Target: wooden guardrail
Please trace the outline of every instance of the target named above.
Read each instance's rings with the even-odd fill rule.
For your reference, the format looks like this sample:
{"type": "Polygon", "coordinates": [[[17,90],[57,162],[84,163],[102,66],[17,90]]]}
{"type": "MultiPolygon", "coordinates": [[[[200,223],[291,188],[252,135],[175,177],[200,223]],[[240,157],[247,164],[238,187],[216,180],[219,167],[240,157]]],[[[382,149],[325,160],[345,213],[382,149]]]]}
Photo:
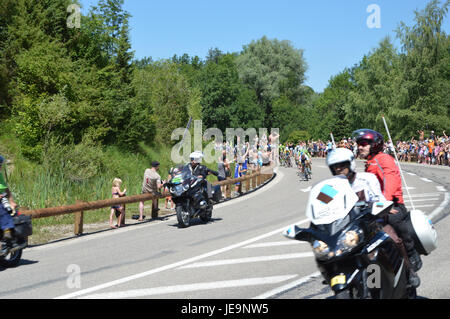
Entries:
{"type": "MultiPolygon", "coordinates": [[[[44,218],[61,215],[70,214],[74,214],[74,235],[81,235],[83,232],[83,220],[84,212],[87,211],[112,207],[110,206],[125,204],[148,201],[157,198],[164,198],[171,195],[167,192],[164,192],[159,195],[154,195],[148,193],[109,199],[85,202],[86,201],[77,201],[76,204],[54,207],[42,208],[38,209],[21,211],[22,214],[26,215],[30,215],[33,219],[38,218],[44,218]]],[[[248,192],[260,186],[273,176],[273,166],[268,167],[264,167],[248,175],[237,178],[229,179],[218,182],[213,182],[212,185],[217,185],[224,186],[225,190],[225,194],[222,194],[224,199],[231,198],[231,191],[234,187],[236,183],[241,182],[240,188],[243,193],[248,192]]]]}

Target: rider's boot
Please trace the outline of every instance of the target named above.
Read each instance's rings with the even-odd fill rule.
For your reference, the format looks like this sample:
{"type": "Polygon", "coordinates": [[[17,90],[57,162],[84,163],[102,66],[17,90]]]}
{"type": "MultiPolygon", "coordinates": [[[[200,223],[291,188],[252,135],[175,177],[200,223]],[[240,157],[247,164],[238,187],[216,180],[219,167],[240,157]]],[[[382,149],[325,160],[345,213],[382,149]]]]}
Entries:
{"type": "Polygon", "coordinates": [[[12,247],[12,229],[5,229],[3,232],[3,241],[0,253],[1,256],[3,256],[7,255],[12,247]]]}

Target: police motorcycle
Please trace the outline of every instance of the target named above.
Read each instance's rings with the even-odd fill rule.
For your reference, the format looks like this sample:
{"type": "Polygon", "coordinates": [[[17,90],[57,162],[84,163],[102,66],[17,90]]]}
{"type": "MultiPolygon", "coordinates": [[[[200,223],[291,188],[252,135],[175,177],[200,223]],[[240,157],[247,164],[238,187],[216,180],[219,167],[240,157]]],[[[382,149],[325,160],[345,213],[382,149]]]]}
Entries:
{"type": "MultiPolygon", "coordinates": [[[[2,250],[0,253],[0,265],[7,268],[14,267],[18,265],[21,259],[23,249],[28,246],[28,236],[32,236],[32,227],[31,216],[22,214],[16,209],[14,212],[12,209],[7,198],[3,196],[1,203],[4,207],[7,212],[13,217],[15,227],[13,231],[13,237],[10,241],[9,245],[9,249],[6,251],[2,250]]],[[[3,233],[0,229],[0,239],[2,248],[7,245],[7,241],[4,237],[3,233]]]]}
{"type": "MultiPolygon", "coordinates": [[[[361,202],[346,179],[334,177],[316,184],[312,189],[307,204],[306,215],[311,221],[310,228],[300,228],[294,224],[282,233],[288,238],[309,242],[312,247],[317,265],[324,279],[323,283],[328,284],[335,295],[335,299],[361,299],[370,298],[374,299],[409,298],[416,298],[416,289],[408,285],[408,273],[404,259],[396,245],[389,235],[383,231],[383,216],[387,215],[394,202],[361,202]]],[[[411,211],[411,219],[416,235],[417,246],[422,248],[421,253],[427,254],[436,248],[437,237],[436,232],[432,224],[424,214],[419,211],[411,211]]]]}
{"type": "MultiPolygon", "coordinates": [[[[187,165],[180,169],[176,169],[174,175],[170,181],[165,183],[165,186],[168,187],[169,191],[176,206],[175,208],[178,222],[180,227],[187,227],[190,225],[191,219],[198,217],[205,223],[209,221],[212,217],[212,212],[213,208],[212,204],[208,199],[206,193],[206,180],[200,177],[194,176],[187,165]]],[[[220,188],[215,187],[212,192],[214,201],[219,201],[220,192],[220,188]]]]}

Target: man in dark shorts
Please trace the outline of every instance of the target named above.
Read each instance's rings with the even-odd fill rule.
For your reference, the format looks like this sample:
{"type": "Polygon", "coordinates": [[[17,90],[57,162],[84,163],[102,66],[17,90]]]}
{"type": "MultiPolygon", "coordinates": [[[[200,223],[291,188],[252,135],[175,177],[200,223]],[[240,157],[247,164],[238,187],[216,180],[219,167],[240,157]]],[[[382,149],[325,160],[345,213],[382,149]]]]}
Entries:
{"type": "MultiPolygon", "coordinates": [[[[150,169],[146,169],[144,173],[144,177],[142,185],[142,194],[149,193],[155,195],[160,195],[160,190],[163,183],[160,176],[158,172],[160,164],[158,161],[152,161],[150,169]]],[[[154,198],[152,201],[152,218],[158,218],[158,198],[154,198]]],[[[139,206],[139,221],[143,220],[144,203],[140,201],[139,206]]]]}

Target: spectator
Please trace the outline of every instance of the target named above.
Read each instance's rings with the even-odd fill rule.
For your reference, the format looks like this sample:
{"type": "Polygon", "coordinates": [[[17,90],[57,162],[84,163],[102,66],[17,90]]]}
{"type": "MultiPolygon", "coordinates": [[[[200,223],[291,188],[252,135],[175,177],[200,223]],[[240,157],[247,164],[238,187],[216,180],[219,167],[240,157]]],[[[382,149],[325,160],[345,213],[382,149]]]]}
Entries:
{"type": "MultiPolygon", "coordinates": [[[[241,177],[242,166],[241,161],[240,159],[239,161],[236,155],[235,160],[235,169],[234,178],[238,178],[241,177]]],[[[235,196],[239,196],[240,194],[241,183],[240,182],[236,182],[238,183],[235,183],[235,196]]]]}
{"type": "MultiPolygon", "coordinates": [[[[219,158],[218,167],[218,181],[222,181],[228,179],[226,178],[230,176],[230,166],[226,158],[226,153],[224,150],[222,154],[219,158]]],[[[225,187],[227,186],[221,186],[222,195],[223,194],[225,194],[225,187]]]]}
{"type": "MultiPolygon", "coordinates": [[[[165,209],[168,209],[168,205],[169,201],[171,204],[171,208],[169,209],[173,210],[175,207],[173,200],[171,195],[167,195],[165,199],[165,209]]],[[[167,181],[169,181],[173,178],[175,174],[174,173],[175,169],[173,166],[169,171],[168,178],[167,176],[167,181]]],[[[169,191],[167,187],[165,187],[164,190],[168,192],[169,191]]]]}
{"type": "MultiPolygon", "coordinates": [[[[114,228],[122,227],[122,225],[125,225],[125,205],[113,205],[115,206],[111,206],[110,221],[110,227],[116,229],[114,228]],[[117,219],[117,223],[114,227],[113,225],[113,217],[114,213],[117,219]]],[[[126,195],[126,189],[124,189],[123,193],[120,189],[122,184],[122,180],[119,178],[114,178],[112,185],[112,198],[118,198],[126,195]]]]}
{"type": "MultiPolygon", "coordinates": [[[[161,181],[161,178],[158,172],[160,164],[158,161],[153,161],[151,164],[152,167],[150,169],[146,169],[144,173],[144,177],[142,185],[142,194],[149,193],[155,195],[160,195],[160,190],[164,181],[161,181]]],[[[152,218],[157,218],[158,214],[158,198],[152,198],[152,218]]],[[[143,221],[144,217],[143,215],[144,207],[144,203],[140,201],[139,206],[139,221],[143,221]]]]}

